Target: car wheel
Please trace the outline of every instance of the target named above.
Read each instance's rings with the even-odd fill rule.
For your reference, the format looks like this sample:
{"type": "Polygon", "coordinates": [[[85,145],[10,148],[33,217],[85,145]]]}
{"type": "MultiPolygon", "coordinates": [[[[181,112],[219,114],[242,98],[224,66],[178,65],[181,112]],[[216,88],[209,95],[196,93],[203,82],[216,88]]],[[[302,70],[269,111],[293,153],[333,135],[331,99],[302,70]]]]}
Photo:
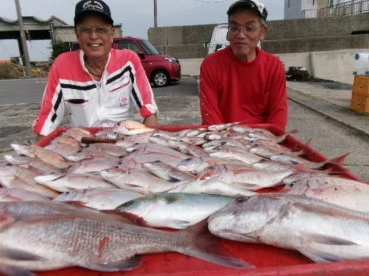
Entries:
{"type": "Polygon", "coordinates": [[[170,80],[169,81],[169,76],[166,71],[160,70],[158,71],[157,71],[153,74],[152,81],[153,82],[155,87],[163,87],[168,85],[170,80]]]}

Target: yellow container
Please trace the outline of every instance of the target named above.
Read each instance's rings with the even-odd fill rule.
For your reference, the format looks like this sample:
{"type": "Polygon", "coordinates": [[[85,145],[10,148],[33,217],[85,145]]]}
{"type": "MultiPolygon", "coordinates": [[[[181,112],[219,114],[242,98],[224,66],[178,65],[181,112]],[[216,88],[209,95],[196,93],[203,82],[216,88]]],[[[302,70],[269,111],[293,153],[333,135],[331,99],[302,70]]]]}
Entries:
{"type": "Polygon", "coordinates": [[[354,82],[352,90],[352,94],[355,95],[365,96],[369,96],[369,76],[363,75],[355,75],[354,80],[354,82]]]}
{"type": "Polygon", "coordinates": [[[369,113],[369,94],[368,96],[358,95],[353,93],[352,95],[350,109],[356,111],[357,111],[365,113],[369,113]]]}

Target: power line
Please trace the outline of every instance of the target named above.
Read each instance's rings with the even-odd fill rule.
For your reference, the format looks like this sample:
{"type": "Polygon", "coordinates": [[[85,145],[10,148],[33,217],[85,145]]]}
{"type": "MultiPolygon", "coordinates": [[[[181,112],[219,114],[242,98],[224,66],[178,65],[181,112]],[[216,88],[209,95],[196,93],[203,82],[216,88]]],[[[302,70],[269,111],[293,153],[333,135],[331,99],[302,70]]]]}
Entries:
{"type": "Polygon", "coordinates": [[[214,4],[223,3],[228,1],[230,0],[194,0],[194,1],[203,3],[208,4],[214,4]]]}

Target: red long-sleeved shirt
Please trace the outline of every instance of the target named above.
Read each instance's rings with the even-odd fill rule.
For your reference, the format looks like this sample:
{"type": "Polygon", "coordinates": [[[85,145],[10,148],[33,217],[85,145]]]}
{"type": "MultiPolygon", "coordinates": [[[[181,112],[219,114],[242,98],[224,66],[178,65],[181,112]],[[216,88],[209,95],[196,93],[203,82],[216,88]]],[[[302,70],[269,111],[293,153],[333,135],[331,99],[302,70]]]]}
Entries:
{"type": "Polygon", "coordinates": [[[247,124],[272,124],[285,131],[288,115],[288,104],[286,88],[285,72],[283,64],[279,58],[271,54],[257,48],[257,58],[251,62],[246,62],[238,60],[232,53],[230,46],[212,54],[206,57],[203,62],[200,69],[200,81],[199,85],[200,93],[200,107],[202,119],[202,124],[206,125],[219,124],[231,122],[241,122],[247,124]]]}

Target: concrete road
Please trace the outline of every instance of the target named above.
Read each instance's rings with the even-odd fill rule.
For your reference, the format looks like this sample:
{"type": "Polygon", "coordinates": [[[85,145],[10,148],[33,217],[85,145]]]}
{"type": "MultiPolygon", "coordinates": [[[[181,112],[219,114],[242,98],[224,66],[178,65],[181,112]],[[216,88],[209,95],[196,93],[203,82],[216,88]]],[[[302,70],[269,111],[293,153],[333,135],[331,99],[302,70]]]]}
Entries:
{"type": "MultiPolygon", "coordinates": [[[[340,123],[328,116],[313,110],[326,110],[328,105],[323,100],[319,101],[319,106],[315,107],[313,103],[309,108],[290,100],[290,112],[287,130],[298,129],[299,133],[292,135],[297,139],[303,142],[312,139],[310,146],[320,152],[328,158],[333,158],[347,153],[351,153],[346,159],[344,164],[350,171],[364,180],[369,182],[369,137],[347,125],[340,123]]],[[[31,129],[32,122],[37,114],[45,83],[45,79],[35,79],[37,80],[0,81],[0,161],[1,156],[11,151],[10,145],[11,141],[19,141],[24,143],[33,142],[35,137],[31,129]]],[[[183,77],[180,83],[161,88],[154,88],[155,98],[160,109],[159,119],[161,125],[197,125],[201,123],[196,79],[191,77],[183,77]]],[[[295,83],[294,89],[303,93],[309,89],[315,91],[317,88],[309,84],[304,83],[300,85],[295,83]]]]}

